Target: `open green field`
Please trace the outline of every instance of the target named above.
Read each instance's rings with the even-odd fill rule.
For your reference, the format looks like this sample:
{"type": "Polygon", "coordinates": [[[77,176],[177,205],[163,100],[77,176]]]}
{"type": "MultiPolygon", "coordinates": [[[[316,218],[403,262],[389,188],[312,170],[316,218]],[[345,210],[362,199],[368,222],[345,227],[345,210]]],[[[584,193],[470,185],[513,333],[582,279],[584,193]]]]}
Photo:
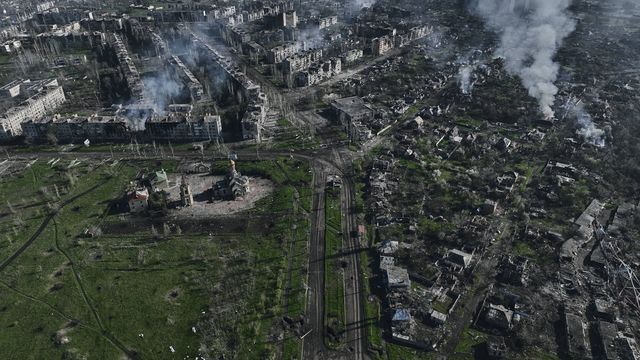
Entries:
{"type": "Polygon", "coordinates": [[[270,178],[277,186],[273,194],[263,200],[247,215],[231,216],[204,222],[128,216],[115,210],[126,186],[141,168],[175,168],[175,163],[130,162],[95,164],[84,162],[70,169],[38,162],[18,175],[0,180],[0,265],[0,323],[4,324],[0,337],[0,353],[7,359],[121,359],[127,356],[143,359],[182,359],[205,355],[247,359],[259,359],[288,354],[299,354],[299,338],[281,327],[282,315],[298,316],[304,309],[303,267],[308,233],[306,210],[310,207],[309,174],[307,165],[287,159],[276,162],[243,163],[247,171],[270,178]],[[101,234],[92,238],[81,236],[88,227],[100,228],[101,234]],[[14,254],[33,236],[33,242],[14,258],[14,254]]]}

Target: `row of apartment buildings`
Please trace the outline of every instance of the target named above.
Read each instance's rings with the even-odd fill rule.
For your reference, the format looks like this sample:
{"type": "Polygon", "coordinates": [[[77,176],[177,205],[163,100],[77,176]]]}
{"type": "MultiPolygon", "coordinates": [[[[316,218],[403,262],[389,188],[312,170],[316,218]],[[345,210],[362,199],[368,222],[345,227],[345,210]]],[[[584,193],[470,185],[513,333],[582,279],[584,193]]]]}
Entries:
{"type": "Polygon", "coordinates": [[[134,63],[129,54],[125,44],[119,34],[112,33],[113,43],[120,66],[131,92],[132,98],[140,100],[142,99],[144,89],[144,85],[139,73],[134,63]]]}
{"type": "Polygon", "coordinates": [[[221,74],[226,84],[224,88],[228,89],[231,94],[239,104],[245,106],[245,112],[241,120],[242,135],[244,140],[250,140],[261,141],[261,130],[266,117],[268,106],[268,98],[259,85],[253,81],[243,72],[228,59],[221,55],[214,49],[195,34],[191,33],[192,42],[198,50],[200,59],[204,59],[211,68],[214,73],[221,74]]]}
{"type": "Polygon", "coordinates": [[[212,115],[196,118],[180,113],[170,113],[163,116],[153,115],[146,119],[142,131],[132,119],[117,114],[107,115],[100,115],[96,114],[86,117],[72,117],[52,116],[43,118],[39,120],[29,120],[21,124],[23,133],[27,140],[34,143],[49,141],[52,136],[59,142],[64,143],[82,142],[87,139],[93,142],[119,142],[128,141],[134,138],[141,141],[171,141],[175,142],[210,141],[218,138],[222,130],[222,126],[220,116],[212,115]]]}
{"type": "Polygon", "coordinates": [[[14,99],[27,98],[16,106],[10,107],[0,118],[0,140],[8,140],[14,137],[22,135],[23,131],[21,124],[26,121],[31,120],[37,120],[42,118],[47,114],[53,111],[66,101],[64,90],[58,83],[56,79],[37,80],[36,81],[24,80],[16,80],[0,88],[0,94],[4,103],[11,103],[14,99]]]}
{"type": "Polygon", "coordinates": [[[317,84],[338,74],[342,71],[342,62],[340,58],[331,57],[332,58],[318,62],[312,65],[306,70],[298,72],[296,76],[296,85],[302,87],[311,86],[317,84]]]}
{"type": "Polygon", "coordinates": [[[168,63],[173,71],[172,70],[173,75],[185,84],[189,91],[192,102],[198,101],[203,99],[204,94],[204,90],[202,85],[189,69],[176,55],[171,55],[167,60],[168,63]]]}
{"type": "Polygon", "coordinates": [[[425,37],[433,32],[433,27],[424,25],[410,28],[406,33],[396,34],[395,28],[391,34],[390,34],[374,38],[371,41],[371,50],[374,55],[382,55],[394,48],[398,48],[404,46],[412,41],[420,39],[425,37]]]}

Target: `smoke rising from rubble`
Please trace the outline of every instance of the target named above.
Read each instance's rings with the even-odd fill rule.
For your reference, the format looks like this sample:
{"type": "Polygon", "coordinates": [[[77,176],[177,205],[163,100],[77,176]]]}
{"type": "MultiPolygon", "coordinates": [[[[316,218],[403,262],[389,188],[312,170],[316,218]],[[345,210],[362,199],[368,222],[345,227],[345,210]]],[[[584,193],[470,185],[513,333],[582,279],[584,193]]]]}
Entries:
{"type": "Polygon", "coordinates": [[[315,48],[319,48],[323,47],[326,41],[324,39],[319,29],[314,27],[306,28],[300,31],[298,35],[297,41],[301,49],[305,50],[315,48]]]}
{"type": "Polygon", "coordinates": [[[575,28],[575,21],[570,18],[567,10],[572,0],[471,0],[471,9],[485,20],[488,26],[499,33],[501,40],[495,54],[505,59],[506,70],[510,73],[519,77],[530,95],[538,100],[540,109],[545,116],[550,117],[554,116],[552,108],[558,90],[554,83],[558,77],[559,65],[552,60],[564,38],[568,36],[575,28]]]}
{"type": "Polygon", "coordinates": [[[591,116],[584,108],[582,103],[579,102],[570,108],[570,112],[576,119],[578,126],[577,134],[583,138],[587,142],[598,147],[605,147],[605,132],[601,129],[597,128],[594,123],[591,116]]]}
{"type": "Polygon", "coordinates": [[[154,76],[145,77],[144,80],[143,102],[148,103],[156,114],[164,114],[169,103],[182,92],[182,85],[177,82],[170,76],[165,71],[154,76]]]}
{"type": "Polygon", "coordinates": [[[475,84],[478,79],[475,72],[480,67],[484,66],[484,59],[485,57],[483,51],[479,50],[474,50],[461,57],[456,61],[460,66],[458,71],[457,78],[460,90],[463,95],[471,95],[475,84]]]}
{"type": "Polygon", "coordinates": [[[352,3],[352,7],[356,10],[360,10],[366,7],[370,7],[376,3],[376,0],[354,0],[352,3]]]}
{"type": "Polygon", "coordinates": [[[459,70],[458,75],[458,81],[460,86],[460,90],[462,94],[466,95],[470,95],[473,89],[474,83],[472,77],[474,69],[474,66],[470,65],[462,65],[459,70]]]}

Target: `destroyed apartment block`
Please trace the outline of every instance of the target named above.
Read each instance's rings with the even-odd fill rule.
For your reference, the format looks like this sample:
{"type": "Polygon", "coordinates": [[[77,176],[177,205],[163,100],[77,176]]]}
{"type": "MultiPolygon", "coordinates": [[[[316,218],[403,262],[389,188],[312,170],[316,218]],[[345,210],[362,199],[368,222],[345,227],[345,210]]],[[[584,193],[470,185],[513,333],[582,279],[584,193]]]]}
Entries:
{"type": "Polygon", "coordinates": [[[486,303],[481,311],[481,324],[488,329],[494,329],[500,331],[509,331],[518,320],[518,315],[513,310],[509,309],[503,305],[488,303],[486,303]]]}
{"type": "Polygon", "coordinates": [[[526,286],[528,278],[528,270],[529,262],[527,258],[520,256],[505,256],[499,266],[498,280],[504,283],[519,286],[526,286]]]}
{"type": "Polygon", "coordinates": [[[196,102],[202,100],[204,93],[204,88],[200,82],[180,59],[178,56],[172,55],[167,61],[173,71],[172,72],[176,78],[183,82],[189,91],[190,97],[192,102],[196,102]]]}
{"type": "Polygon", "coordinates": [[[560,260],[566,262],[572,262],[576,256],[579,249],[592,240],[594,233],[594,224],[597,223],[597,219],[604,207],[604,204],[595,199],[594,199],[578,218],[572,222],[572,225],[575,230],[576,235],[565,241],[560,248],[560,260]]]}
{"type": "Polygon", "coordinates": [[[487,199],[478,207],[478,213],[484,216],[486,216],[493,215],[496,211],[498,206],[498,202],[493,200],[487,199]]]}
{"type": "Polygon", "coordinates": [[[138,100],[142,100],[144,88],[144,85],[136,66],[130,56],[125,44],[120,35],[114,33],[112,36],[112,43],[116,53],[120,67],[132,94],[132,98],[138,100]]]}
{"type": "Polygon", "coordinates": [[[406,340],[411,340],[410,334],[413,320],[411,315],[409,309],[401,308],[397,308],[393,310],[391,322],[391,330],[393,338],[397,339],[406,340]]]}
{"type": "Polygon", "coordinates": [[[393,265],[394,266],[390,266],[383,270],[386,288],[390,291],[405,291],[411,288],[411,281],[409,277],[408,271],[404,268],[393,265]]]}
{"type": "Polygon", "coordinates": [[[447,319],[448,315],[437,310],[433,309],[432,309],[430,313],[430,317],[429,319],[434,325],[439,326],[446,324],[447,319]]]}
{"type": "Polygon", "coordinates": [[[495,187],[492,192],[496,197],[504,199],[512,192],[517,182],[520,177],[518,173],[514,171],[509,171],[496,178],[495,187]]]}
{"type": "Polygon", "coordinates": [[[563,345],[562,349],[564,354],[571,359],[591,359],[591,352],[588,343],[586,324],[584,322],[581,316],[569,313],[565,313],[563,321],[563,339],[562,343],[563,345]]]}
{"type": "Polygon", "coordinates": [[[384,271],[395,266],[395,258],[391,256],[380,255],[379,262],[379,266],[380,270],[384,271]]]}
{"type": "Polygon", "coordinates": [[[553,175],[559,175],[574,179],[577,179],[583,175],[584,175],[584,172],[580,170],[571,164],[568,164],[555,161],[548,161],[543,169],[543,173],[553,175]]]}
{"type": "Polygon", "coordinates": [[[283,60],[281,64],[282,70],[284,74],[294,74],[303,71],[307,69],[314,64],[322,60],[323,56],[323,49],[311,49],[304,51],[300,52],[287,57],[283,60]]]}
{"type": "Polygon", "coordinates": [[[16,80],[9,83],[0,88],[0,101],[4,104],[10,106],[0,118],[0,141],[8,140],[24,134],[23,124],[27,122],[38,122],[45,118],[46,115],[54,111],[58,108],[67,100],[63,88],[58,83],[57,79],[33,80],[16,80]]]}
{"type": "Polygon", "coordinates": [[[444,259],[444,264],[450,267],[454,272],[459,272],[469,267],[473,259],[473,253],[467,253],[461,250],[455,249],[450,249],[447,253],[446,257],[444,259]]]}
{"type": "Polygon", "coordinates": [[[351,49],[353,50],[349,50],[343,55],[341,57],[342,62],[346,65],[350,65],[359,60],[363,57],[363,50],[361,49],[351,49]]]}
{"type": "Polygon", "coordinates": [[[306,87],[315,85],[334,76],[339,74],[342,70],[341,60],[338,58],[331,58],[327,60],[322,60],[309,66],[306,70],[296,73],[296,85],[300,87],[306,87]]]}
{"type": "Polygon", "coordinates": [[[399,248],[399,242],[397,241],[390,240],[386,240],[381,243],[381,244],[378,249],[379,253],[386,256],[393,255],[399,248]]]}
{"type": "Polygon", "coordinates": [[[374,118],[374,110],[362,100],[362,98],[354,96],[335,100],[331,103],[331,107],[338,121],[342,124],[350,139],[366,140],[372,136],[371,131],[364,125],[374,118]]]}

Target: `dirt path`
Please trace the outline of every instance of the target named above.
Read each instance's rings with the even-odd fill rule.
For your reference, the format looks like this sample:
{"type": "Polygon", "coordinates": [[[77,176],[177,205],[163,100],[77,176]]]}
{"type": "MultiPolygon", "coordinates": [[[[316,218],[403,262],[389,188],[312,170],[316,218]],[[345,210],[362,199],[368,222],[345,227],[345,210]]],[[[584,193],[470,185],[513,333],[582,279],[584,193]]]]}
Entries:
{"type": "Polygon", "coordinates": [[[54,230],[54,236],[56,249],[65,257],[71,266],[75,281],[84,302],[90,310],[100,330],[101,335],[124,353],[130,358],[136,358],[136,354],[125,346],[116,338],[111,333],[105,326],[98,312],[92,303],[85,289],[80,276],[76,269],[75,264],[67,252],[62,249],[59,242],[57,222],[53,218],[54,230]]]}

